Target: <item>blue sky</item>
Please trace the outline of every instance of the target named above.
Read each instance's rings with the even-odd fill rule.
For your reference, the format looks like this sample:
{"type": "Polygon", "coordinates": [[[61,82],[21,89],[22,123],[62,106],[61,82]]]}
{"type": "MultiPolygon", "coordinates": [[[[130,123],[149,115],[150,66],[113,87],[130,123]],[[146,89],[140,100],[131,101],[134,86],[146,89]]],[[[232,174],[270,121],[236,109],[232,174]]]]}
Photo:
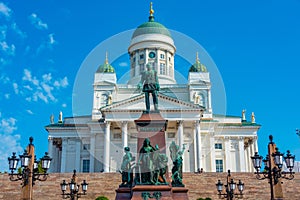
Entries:
{"type": "MultiPolygon", "coordinates": [[[[20,152],[28,143],[29,136],[33,136],[38,157],[42,156],[47,149],[47,133],[43,127],[49,123],[49,116],[53,113],[57,119],[60,110],[65,116],[72,116],[72,91],[77,72],[87,55],[101,42],[114,35],[124,31],[134,29],[148,19],[149,1],[134,0],[130,1],[101,1],[97,0],[81,1],[36,0],[16,1],[0,1],[0,162],[0,171],[7,170],[7,158],[14,151],[20,152]]],[[[261,1],[257,0],[249,1],[202,1],[190,0],[179,2],[167,0],[161,1],[153,0],[156,20],[171,29],[185,34],[195,40],[203,46],[217,65],[224,82],[227,100],[227,114],[240,116],[242,109],[246,109],[249,121],[251,112],[255,112],[256,122],[262,124],[259,134],[259,149],[261,154],[265,156],[269,133],[273,134],[275,142],[282,151],[289,149],[300,159],[300,141],[294,130],[300,127],[299,85],[300,63],[299,59],[300,37],[300,0],[283,1],[271,0],[261,1]]],[[[126,64],[119,59],[113,62],[116,71],[126,71],[126,64]]],[[[181,65],[177,70],[184,74],[189,66],[181,65]]],[[[99,55],[99,63],[103,63],[105,55],[99,55]]],[[[98,66],[90,66],[96,70],[98,66]]],[[[214,105],[218,99],[213,99],[214,105]]]]}

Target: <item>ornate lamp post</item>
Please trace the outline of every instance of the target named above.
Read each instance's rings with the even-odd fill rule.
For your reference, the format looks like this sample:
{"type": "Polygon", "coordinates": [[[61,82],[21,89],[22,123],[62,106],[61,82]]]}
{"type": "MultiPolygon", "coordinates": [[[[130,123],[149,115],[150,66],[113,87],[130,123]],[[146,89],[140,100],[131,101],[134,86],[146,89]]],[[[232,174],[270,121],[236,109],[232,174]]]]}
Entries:
{"type": "Polygon", "coordinates": [[[62,194],[61,194],[64,200],[65,199],[70,198],[72,200],[76,200],[82,196],[80,195],[86,195],[88,183],[84,179],[81,185],[82,194],[80,191],[79,193],[80,185],[76,183],[77,179],[76,174],[76,170],[72,171],[74,172],[70,183],[67,183],[64,179],[63,182],[59,185],[61,186],[62,194]],[[69,184],[69,188],[70,192],[68,193],[66,193],[67,187],[69,184]]]}
{"type": "Polygon", "coordinates": [[[243,195],[244,185],[240,179],[237,185],[231,177],[230,170],[228,170],[227,181],[226,185],[224,185],[225,187],[225,193],[222,193],[223,189],[223,184],[219,179],[216,185],[219,197],[222,197],[228,199],[226,200],[231,200],[236,197],[237,198],[242,198],[243,195]],[[238,189],[239,193],[235,193],[236,186],[238,189]]]}
{"type": "Polygon", "coordinates": [[[291,155],[289,149],[285,157],[283,153],[280,153],[278,148],[276,148],[276,144],[273,141],[273,137],[271,134],[269,137],[270,141],[268,145],[268,154],[265,159],[256,152],[255,151],[255,155],[251,157],[253,164],[253,165],[256,170],[255,175],[256,173],[256,178],[259,180],[268,179],[269,185],[270,183],[271,196],[271,200],[273,200],[276,198],[283,198],[283,194],[282,191],[280,178],[284,178],[290,180],[294,179],[294,172],[293,172],[295,156],[291,155]],[[283,158],[289,171],[288,172],[282,171],[283,163],[283,158]],[[265,167],[263,172],[260,172],[262,162],[264,162],[265,167]]]}
{"type": "Polygon", "coordinates": [[[33,189],[33,185],[34,185],[36,180],[43,181],[47,179],[48,175],[47,171],[50,167],[50,163],[52,159],[49,157],[47,151],[45,154],[38,162],[36,159],[34,151],[33,138],[34,137],[30,137],[29,140],[30,142],[26,149],[22,155],[21,156],[20,154],[18,159],[15,152],[14,151],[12,156],[8,158],[10,172],[9,175],[9,179],[12,181],[17,181],[22,180],[22,200],[32,200],[33,189]],[[21,166],[18,170],[17,168],[19,160],[21,160],[21,166]],[[17,170],[17,172],[16,173],[13,171],[17,170]]]}

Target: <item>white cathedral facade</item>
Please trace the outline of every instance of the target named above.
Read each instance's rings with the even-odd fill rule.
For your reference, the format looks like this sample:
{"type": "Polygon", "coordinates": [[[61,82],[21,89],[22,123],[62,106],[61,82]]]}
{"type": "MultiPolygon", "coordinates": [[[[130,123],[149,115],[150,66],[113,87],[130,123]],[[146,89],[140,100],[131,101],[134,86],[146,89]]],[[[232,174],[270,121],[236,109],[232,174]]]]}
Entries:
{"type": "MultiPolygon", "coordinates": [[[[187,84],[177,84],[174,75],[174,58],[176,51],[176,46],[168,29],[154,20],[153,11],[151,7],[149,20],[137,28],[133,33],[128,50],[130,57],[130,78],[126,84],[117,84],[116,71],[108,62],[107,57],[104,64],[95,69],[93,90],[94,90],[93,106],[91,115],[60,118],[57,123],[52,122],[45,127],[48,133],[48,152],[53,159],[50,170],[52,172],[71,172],[75,169],[79,172],[114,172],[119,171],[123,155],[123,148],[129,146],[133,155],[137,150],[137,131],[134,121],[139,118],[145,109],[144,94],[137,86],[141,78],[141,74],[149,63],[156,69],[160,85],[160,90],[158,94],[158,108],[162,117],[168,120],[165,134],[167,154],[169,156],[168,148],[172,141],[181,146],[186,145],[183,157],[183,171],[188,172],[195,172],[202,168],[206,172],[223,172],[229,169],[233,172],[250,172],[254,171],[250,157],[258,151],[257,140],[257,132],[260,127],[253,118],[249,123],[245,118],[244,113],[242,117],[218,115],[213,113],[211,94],[211,87],[210,74],[206,67],[199,60],[197,55],[196,62],[190,67],[187,84]]],[[[151,102],[151,110],[154,107],[151,102]]]]}

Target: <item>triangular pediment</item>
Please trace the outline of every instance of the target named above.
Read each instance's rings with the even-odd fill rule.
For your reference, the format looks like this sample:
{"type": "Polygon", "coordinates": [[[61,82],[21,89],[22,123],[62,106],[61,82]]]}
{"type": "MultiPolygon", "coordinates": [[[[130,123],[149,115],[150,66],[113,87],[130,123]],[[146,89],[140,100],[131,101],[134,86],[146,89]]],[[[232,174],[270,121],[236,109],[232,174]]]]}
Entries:
{"type": "MultiPolygon", "coordinates": [[[[187,111],[191,110],[195,111],[196,110],[202,111],[205,109],[202,106],[188,102],[171,97],[159,93],[158,96],[158,107],[160,111],[183,111],[183,110],[187,111]]],[[[101,108],[101,112],[125,111],[141,111],[145,110],[145,94],[141,94],[136,96],[112,104],[101,108]]],[[[149,109],[153,110],[153,108],[152,97],[150,96],[150,102],[151,108],[149,109]]]]}

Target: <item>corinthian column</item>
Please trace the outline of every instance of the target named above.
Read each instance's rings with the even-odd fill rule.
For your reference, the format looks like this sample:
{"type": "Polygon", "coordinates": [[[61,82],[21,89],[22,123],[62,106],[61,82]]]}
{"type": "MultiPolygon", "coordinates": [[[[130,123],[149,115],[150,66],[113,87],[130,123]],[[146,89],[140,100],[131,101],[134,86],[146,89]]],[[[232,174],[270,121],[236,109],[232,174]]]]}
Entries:
{"type": "Polygon", "coordinates": [[[110,158],[110,128],[111,122],[106,122],[106,125],[104,139],[104,160],[103,164],[104,166],[104,172],[109,172],[109,168],[110,164],[109,160],[110,158]]]}
{"type": "Polygon", "coordinates": [[[128,123],[129,122],[125,121],[123,122],[122,123],[122,143],[123,149],[128,146],[128,123]]]}

